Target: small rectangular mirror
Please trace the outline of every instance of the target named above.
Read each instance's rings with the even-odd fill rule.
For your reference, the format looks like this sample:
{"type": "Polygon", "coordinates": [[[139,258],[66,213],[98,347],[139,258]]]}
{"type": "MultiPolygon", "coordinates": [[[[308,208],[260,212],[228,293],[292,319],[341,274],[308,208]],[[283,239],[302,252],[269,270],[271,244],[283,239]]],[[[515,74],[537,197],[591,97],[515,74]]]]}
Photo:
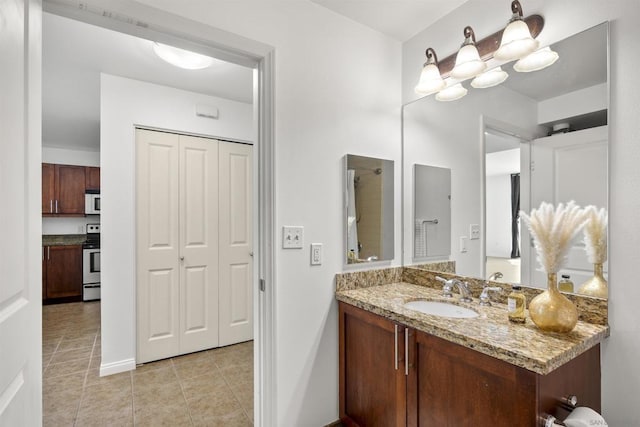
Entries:
{"type": "Polygon", "coordinates": [[[345,183],[346,205],[345,213],[346,223],[346,243],[345,260],[346,264],[353,264],[389,260],[394,258],[394,161],[348,154],[345,158],[345,183]]]}
{"type": "Polygon", "coordinates": [[[438,259],[447,259],[451,253],[451,169],[424,165],[414,164],[414,249],[413,253],[414,261],[422,261],[438,259]]]}

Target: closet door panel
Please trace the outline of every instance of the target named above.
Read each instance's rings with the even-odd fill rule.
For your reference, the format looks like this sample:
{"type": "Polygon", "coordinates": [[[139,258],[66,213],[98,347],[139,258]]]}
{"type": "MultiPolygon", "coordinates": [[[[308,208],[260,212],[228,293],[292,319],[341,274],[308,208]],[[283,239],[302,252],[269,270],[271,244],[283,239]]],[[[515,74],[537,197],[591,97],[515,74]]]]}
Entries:
{"type": "Polygon", "coordinates": [[[253,305],[252,210],[252,146],[243,144],[220,142],[219,176],[220,180],[220,285],[220,345],[227,345],[253,339],[253,305]]]}
{"type": "Polygon", "coordinates": [[[180,293],[181,342],[180,347],[181,353],[188,353],[218,346],[218,154],[218,141],[210,139],[185,136],[180,136],[180,248],[182,269],[180,293]]]}
{"type": "Polygon", "coordinates": [[[138,349],[137,362],[141,363],[173,356],[179,352],[179,285],[178,194],[179,138],[175,135],[166,133],[141,130],[136,130],[137,158],[137,187],[136,196],[137,218],[137,297],[138,349]]]}

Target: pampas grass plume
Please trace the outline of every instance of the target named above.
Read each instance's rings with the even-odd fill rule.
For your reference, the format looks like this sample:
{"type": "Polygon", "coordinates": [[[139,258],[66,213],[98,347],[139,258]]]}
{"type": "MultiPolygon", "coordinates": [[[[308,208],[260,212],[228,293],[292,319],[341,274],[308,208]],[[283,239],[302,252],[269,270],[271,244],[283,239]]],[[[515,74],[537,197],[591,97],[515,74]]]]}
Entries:
{"type": "Polygon", "coordinates": [[[565,262],[573,239],[585,225],[587,218],[584,211],[572,201],[566,204],[561,203],[555,208],[551,203],[543,202],[538,209],[533,209],[530,215],[520,212],[521,216],[527,224],[529,230],[533,236],[538,260],[547,273],[557,273],[565,262]]]}
{"type": "Polygon", "coordinates": [[[604,263],[607,259],[607,232],[608,216],[607,212],[603,207],[599,210],[594,206],[589,206],[585,208],[585,214],[587,218],[587,222],[584,228],[584,240],[588,261],[593,264],[604,263]]]}

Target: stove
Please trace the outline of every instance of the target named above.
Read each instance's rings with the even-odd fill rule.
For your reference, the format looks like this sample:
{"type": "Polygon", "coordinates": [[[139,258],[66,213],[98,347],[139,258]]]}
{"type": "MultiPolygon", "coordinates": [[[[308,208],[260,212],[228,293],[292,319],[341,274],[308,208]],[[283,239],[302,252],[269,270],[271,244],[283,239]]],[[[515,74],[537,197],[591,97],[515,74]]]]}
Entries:
{"type": "Polygon", "coordinates": [[[83,301],[99,300],[101,291],[100,276],[100,224],[87,224],[86,229],[87,230],[85,243],[83,245],[83,301]]]}

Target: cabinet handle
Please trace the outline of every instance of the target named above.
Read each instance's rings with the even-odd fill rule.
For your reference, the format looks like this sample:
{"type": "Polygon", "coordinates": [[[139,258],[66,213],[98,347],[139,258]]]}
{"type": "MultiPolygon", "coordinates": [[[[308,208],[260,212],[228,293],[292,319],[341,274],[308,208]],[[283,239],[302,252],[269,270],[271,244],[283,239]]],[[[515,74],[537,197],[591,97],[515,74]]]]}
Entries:
{"type": "Polygon", "coordinates": [[[47,260],[50,260],[50,246],[47,246],[47,260]]]}
{"type": "Polygon", "coordinates": [[[394,325],[395,329],[395,370],[398,370],[398,325],[394,325]]]}
{"type": "Polygon", "coordinates": [[[55,200],[55,213],[58,213],[58,200],[55,200]]]}
{"type": "Polygon", "coordinates": [[[44,262],[45,258],[45,247],[43,247],[42,250],[42,259],[44,262]]]}
{"type": "Polygon", "coordinates": [[[404,358],[405,368],[405,375],[408,376],[409,372],[409,331],[407,327],[406,326],[404,330],[405,334],[405,354],[404,358]]]}
{"type": "Polygon", "coordinates": [[[53,199],[51,199],[50,202],[50,213],[53,213],[53,199]]]}

